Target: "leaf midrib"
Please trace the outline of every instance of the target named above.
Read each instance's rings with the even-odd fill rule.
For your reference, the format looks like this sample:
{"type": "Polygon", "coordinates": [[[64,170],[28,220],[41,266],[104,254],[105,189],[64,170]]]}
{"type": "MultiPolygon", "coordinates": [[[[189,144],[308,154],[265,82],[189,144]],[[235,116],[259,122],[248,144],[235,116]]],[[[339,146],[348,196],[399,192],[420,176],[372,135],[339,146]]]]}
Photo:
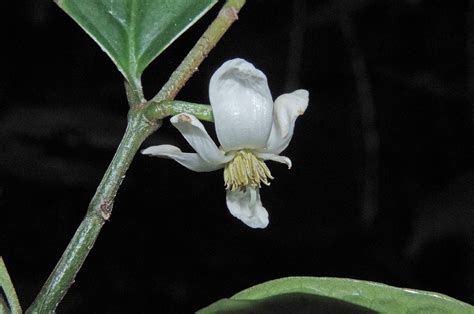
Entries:
{"type": "Polygon", "coordinates": [[[129,70],[134,78],[142,73],[137,73],[137,65],[138,61],[135,57],[136,47],[136,20],[137,0],[131,0],[130,19],[129,17],[130,24],[128,30],[126,29],[127,34],[128,54],[128,60],[129,70]]]}

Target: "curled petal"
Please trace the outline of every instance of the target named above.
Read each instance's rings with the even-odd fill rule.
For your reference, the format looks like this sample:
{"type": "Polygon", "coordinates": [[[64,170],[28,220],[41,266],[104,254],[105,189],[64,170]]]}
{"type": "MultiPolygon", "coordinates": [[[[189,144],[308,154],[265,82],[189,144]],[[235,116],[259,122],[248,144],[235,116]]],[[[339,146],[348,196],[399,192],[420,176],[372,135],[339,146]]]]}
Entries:
{"type": "Polygon", "coordinates": [[[195,153],[183,153],[178,147],[170,145],[161,145],[157,146],[152,146],[145,149],[141,152],[142,154],[173,159],[190,170],[198,172],[208,172],[216,170],[224,167],[224,164],[208,163],[197,154],[195,153]]]}
{"type": "Polygon", "coordinates": [[[288,169],[291,169],[292,165],[291,159],[287,157],[278,155],[271,153],[258,153],[258,152],[254,154],[261,159],[265,160],[269,160],[285,164],[288,166],[288,169]]]}
{"type": "Polygon", "coordinates": [[[217,135],[220,143],[225,151],[235,150],[247,148],[252,149],[261,148],[265,147],[272,125],[273,100],[268,85],[266,76],[261,71],[257,69],[250,63],[242,59],[234,59],[226,62],[214,73],[210,81],[209,92],[210,101],[213,111],[217,135]]]}
{"type": "Polygon", "coordinates": [[[297,118],[304,113],[308,105],[309,97],[308,91],[301,89],[288,94],[283,94],[276,99],[274,104],[273,121],[272,129],[266,147],[265,152],[272,152],[270,153],[278,154],[284,150],[288,145],[293,135],[294,126],[297,118]]]}
{"type": "Polygon", "coordinates": [[[227,191],[226,200],[228,208],[231,214],[252,228],[266,228],[269,222],[268,213],[262,205],[260,198],[259,190],[249,187],[244,191],[227,191]]]}
{"type": "Polygon", "coordinates": [[[226,156],[216,145],[205,129],[201,122],[195,117],[189,114],[179,114],[174,116],[170,119],[171,123],[177,128],[202,159],[207,163],[219,165],[231,160],[232,156],[226,156]]]}

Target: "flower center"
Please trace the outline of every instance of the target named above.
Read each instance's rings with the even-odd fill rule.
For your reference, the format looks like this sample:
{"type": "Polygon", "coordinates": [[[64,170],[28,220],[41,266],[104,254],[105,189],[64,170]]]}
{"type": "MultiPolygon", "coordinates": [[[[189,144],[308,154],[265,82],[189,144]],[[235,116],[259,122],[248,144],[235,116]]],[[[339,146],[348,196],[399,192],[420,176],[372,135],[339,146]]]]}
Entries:
{"type": "Polygon", "coordinates": [[[224,181],[227,190],[235,191],[239,189],[243,189],[247,186],[260,189],[262,181],[265,185],[270,185],[269,179],[273,179],[273,178],[269,169],[265,163],[251,152],[246,150],[239,150],[231,161],[226,164],[224,171],[224,181]]]}

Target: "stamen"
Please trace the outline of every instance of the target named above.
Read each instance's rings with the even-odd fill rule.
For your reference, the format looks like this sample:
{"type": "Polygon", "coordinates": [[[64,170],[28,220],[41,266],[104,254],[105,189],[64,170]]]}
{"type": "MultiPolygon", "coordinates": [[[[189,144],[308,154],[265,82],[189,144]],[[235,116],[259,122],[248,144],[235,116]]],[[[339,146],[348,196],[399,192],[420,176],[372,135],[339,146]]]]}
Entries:
{"type": "Polygon", "coordinates": [[[251,152],[246,150],[242,150],[237,152],[237,153],[231,161],[226,164],[224,171],[224,181],[227,190],[235,191],[239,189],[244,190],[248,186],[255,188],[260,188],[262,182],[266,185],[270,185],[269,180],[273,179],[273,178],[269,169],[266,165],[264,161],[257,157],[251,152]]]}

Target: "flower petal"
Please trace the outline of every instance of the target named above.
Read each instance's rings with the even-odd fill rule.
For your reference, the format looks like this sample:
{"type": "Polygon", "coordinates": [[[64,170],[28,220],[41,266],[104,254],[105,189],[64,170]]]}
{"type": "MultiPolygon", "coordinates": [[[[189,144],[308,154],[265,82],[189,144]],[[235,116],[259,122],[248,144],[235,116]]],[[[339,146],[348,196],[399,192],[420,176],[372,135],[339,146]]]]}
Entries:
{"type": "Polygon", "coordinates": [[[197,154],[195,153],[183,153],[178,147],[170,145],[161,145],[157,146],[152,146],[145,149],[140,153],[147,155],[170,158],[176,161],[187,168],[194,171],[199,172],[208,172],[223,168],[225,164],[212,163],[208,163],[197,154]]]}
{"type": "Polygon", "coordinates": [[[286,164],[288,167],[288,169],[291,169],[292,165],[291,159],[287,157],[271,153],[262,153],[256,152],[255,155],[259,158],[265,160],[271,160],[277,162],[286,164]]]}
{"type": "Polygon", "coordinates": [[[221,164],[231,160],[233,156],[226,156],[216,145],[205,129],[201,122],[197,118],[192,115],[183,113],[173,116],[170,120],[172,124],[176,127],[203,160],[210,164],[221,164]]]}
{"type": "Polygon", "coordinates": [[[271,132],[267,144],[266,149],[263,151],[278,154],[284,150],[288,145],[293,135],[294,127],[296,119],[305,112],[308,105],[309,97],[308,91],[301,89],[288,94],[283,94],[276,99],[274,104],[273,123],[271,132]]]}
{"type": "Polygon", "coordinates": [[[235,150],[247,148],[252,149],[265,147],[271,130],[272,124],[273,100],[268,85],[266,77],[261,71],[257,69],[250,63],[242,59],[234,59],[226,62],[214,73],[210,81],[209,92],[210,101],[213,111],[217,135],[220,143],[225,151],[235,150]]]}
{"type": "Polygon", "coordinates": [[[227,191],[226,198],[227,205],[230,212],[233,216],[239,219],[251,228],[266,228],[269,222],[268,213],[262,205],[260,198],[259,190],[249,187],[244,191],[227,191]]]}

